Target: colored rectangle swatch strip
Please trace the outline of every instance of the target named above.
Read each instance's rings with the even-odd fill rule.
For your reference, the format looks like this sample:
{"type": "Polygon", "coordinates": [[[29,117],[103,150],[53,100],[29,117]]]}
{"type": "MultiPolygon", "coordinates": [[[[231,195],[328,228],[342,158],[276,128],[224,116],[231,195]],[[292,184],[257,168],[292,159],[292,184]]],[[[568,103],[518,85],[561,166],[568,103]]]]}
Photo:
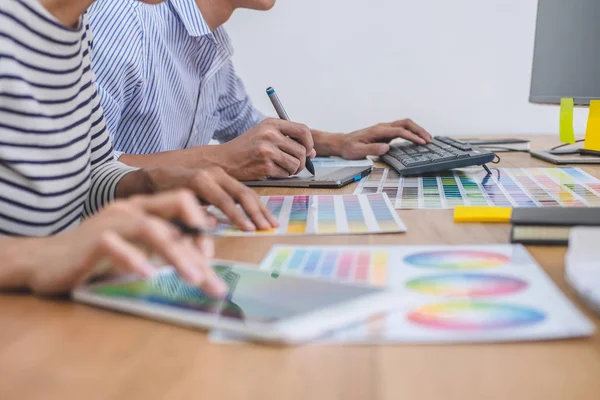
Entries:
{"type": "Polygon", "coordinates": [[[384,168],[361,180],[354,194],[387,193],[397,209],[451,209],[457,206],[537,207],[600,207],[600,180],[593,177],[578,168],[569,168],[492,168],[492,174],[488,174],[482,169],[455,170],[415,177],[402,177],[385,171],[391,171],[384,168]],[[396,190],[395,198],[390,196],[396,190]]]}
{"type": "MultiPolygon", "coordinates": [[[[334,195],[312,196],[265,196],[260,199],[279,221],[279,226],[268,231],[246,232],[240,231],[229,223],[221,223],[217,230],[217,235],[228,236],[279,235],[349,234],[386,233],[406,232],[406,228],[385,193],[366,195],[334,195]]],[[[224,215],[212,207],[212,212],[222,219],[224,215]]]]}

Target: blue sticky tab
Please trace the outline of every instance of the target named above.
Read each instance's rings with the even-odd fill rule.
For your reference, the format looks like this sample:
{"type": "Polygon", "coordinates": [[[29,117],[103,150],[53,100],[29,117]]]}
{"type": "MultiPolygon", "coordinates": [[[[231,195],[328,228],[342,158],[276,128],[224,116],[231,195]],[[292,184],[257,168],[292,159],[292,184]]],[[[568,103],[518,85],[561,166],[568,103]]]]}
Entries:
{"type": "Polygon", "coordinates": [[[361,179],[361,175],[358,175],[354,177],[354,181],[359,181],[361,179]]]}

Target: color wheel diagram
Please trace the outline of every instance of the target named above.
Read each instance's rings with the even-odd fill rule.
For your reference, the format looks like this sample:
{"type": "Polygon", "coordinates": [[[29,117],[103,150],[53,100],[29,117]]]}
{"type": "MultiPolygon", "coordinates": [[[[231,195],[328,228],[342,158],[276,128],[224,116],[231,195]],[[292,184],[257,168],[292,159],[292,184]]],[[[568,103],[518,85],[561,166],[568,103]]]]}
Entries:
{"type": "Polygon", "coordinates": [[[416,253],[403,258],[405,263],[415,267],[429,268],[449,270],[472,270],[492,268],[507,264],[512,259],[508,256],[497,253],[484,251],[462,250],[444,250],[440,251],[431,251],[416,253]]]}
{"type": "Polygon", "coordinates": [[[526,289],[528,285],[525,281],[511,277],[485,274],[467,273],[459,273],[457,274],[449,274],[425,276],[409,280],[405,285],[408,289],[418,293],[448,297],[483,297],[505,295],[516,293],[526,289]]]}
{"type": "Polygon", "coordinates": [[[409,321],[418,325],[430,328],[449,330],[465,330],[469,331],[521,327],[535,324],[544,320],[546,315],[533,309],[521,306],[503,304],[467,301],[461,301],[428,305],[418,308],[407,315],[409,321]]]}
{"type": "Polygon", "coordinates": [[[405,287],[420,294],[444,297],[464,297],[468,300],[453,301],[424,305],[408,313],[406,317],[407,321],[422,327],[441,330],[460,330],[471,331],[522,327],[536,324],[546,319],[544,314],[528,307],[491,302],[480,302],[472,299],[493,296],[506,296],[526,290],[528,286],[527,282],[517,278],[476,272],[502,266],[512,261],[510,257],[502,254],[486,251],[460,250],[441,250],[415,253],[405,257],[404,262],[412,267],[433,270],[441,270],[446,272],[411,279],[405,283],[405,287]],[[458,271],[450,274],[449,271],[458,271]]]}

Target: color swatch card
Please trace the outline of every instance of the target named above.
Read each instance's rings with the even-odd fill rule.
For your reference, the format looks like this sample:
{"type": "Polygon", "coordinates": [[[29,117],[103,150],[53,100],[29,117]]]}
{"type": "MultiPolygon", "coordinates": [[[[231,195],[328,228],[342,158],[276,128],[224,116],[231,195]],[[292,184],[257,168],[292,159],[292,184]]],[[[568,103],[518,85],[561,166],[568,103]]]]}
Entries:
{"type": "Polygon", "coordinates": [[[489,246],[407,246],[335,247],[275,246],[261,263],[261,268],[271,270],[274,277],[280,274],[300,274],[323,278],[391,286],[406,298],[404,309],[336,333],[321,342],[326,343],[387,343],[392,342],[417,343],[492,342],[557,339],[592,335],[594,325],[564,296],[549,277],[545,274],[521,245],[493,245],[489,246]]]}
{"type": "Polygon", "coordinates": [[[217,230],[218,234],[228,236],[253,235],[298,235],[321,234],[356,234],[405,232],[406,228],[385,194],[374,194],[370,195],[329,195],[307,196],[265,196],[260,199],[278,220],[280,224],[277,228],[268,231],[244,232],[226,223],[220,225],[217,230]]]}
{"type": "Polygon", "coordinates": [[[379,168],[361,181],[354,194],[386,193],[398,209],[450,209],[456,206],[536,207],[600,207],[600,181],[578,168],[492,168],[493,174],[487,174],[483,168],[447,171],[441,173],[410,177],[400,177],[395,170],[379,168]]]}

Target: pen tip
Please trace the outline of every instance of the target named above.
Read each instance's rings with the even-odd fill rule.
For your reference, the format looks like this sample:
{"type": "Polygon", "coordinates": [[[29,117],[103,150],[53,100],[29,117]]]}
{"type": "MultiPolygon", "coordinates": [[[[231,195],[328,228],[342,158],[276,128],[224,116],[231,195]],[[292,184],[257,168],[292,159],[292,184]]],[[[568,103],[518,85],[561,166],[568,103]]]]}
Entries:
{"type": "Polygon", "coordinates": [[[266,90],[266,93],[269,95],[273,93],[274,93],[274,89],[272,87],[268,87],[266,90]]]}

